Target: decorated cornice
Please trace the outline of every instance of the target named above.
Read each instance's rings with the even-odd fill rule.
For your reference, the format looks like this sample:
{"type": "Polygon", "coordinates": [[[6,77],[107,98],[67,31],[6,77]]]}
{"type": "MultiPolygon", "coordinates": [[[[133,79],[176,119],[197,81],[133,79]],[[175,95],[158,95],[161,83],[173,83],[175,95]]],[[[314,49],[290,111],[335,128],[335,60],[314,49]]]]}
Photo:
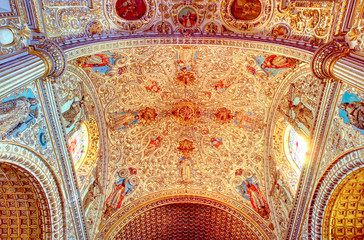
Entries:
{"type": "Polygon", "coordinates": [[[106,36],[99,39],[80,39],[68,42],[67,44],[61,46],[65,53],[67,61],[80,57],[90,55],[104,51],[108,51],[128,48],[149,46],[162,45],[198,45],[219,46],[241,48],[241,49],[263,51],[275,54],[283,55],[304,61],[305,62],[311,62],[311,60],[316,48],[310,45],[296,41],[281,40],[281,41],[270,39],[266,37],[248,37],[244,38],[232,37],[211,37],[205,36],[184,38],[186,37],[181,37],[161,35],[152,37],[138,36],[106,36]]]}
{"type": "Polygon", "coordinates": [[[65,192],[70,209],[71,209],[74,226],[79,240],[84,240],[88,239],[88,235],[82,206],[82,203],[72,159],[67,146],[67,141],[65,128],[61,119],[61,114],[55,90],[54,84],[51,84],[51,81],[39,81],[39,86],[42,93],[42,97],[44,100],[45,112],[48,123],[50,127],[51,135],[53,140],[54,148],[57,149],[57,160],[63,175],[65,192]]]}
{"type": "Polygon", "coordinates": [[[114,214],[112,218],[105,222],[95,239],[99,240],[104,239],[112,239],[118,233],[120,229],[136,216],[153,208],[174,203],[182,203],[186,202],[191,203],[197,203],[216,207],[229,213],[236,217],[248,225],[256,232],[260,239],[276,239],[276,237],[265,221],[252,209],[243,204],[242,203],[220,194],[203,190],[187,189],[170,190],[161,192],[157,192],[138,199],[127,205],[114,214]]]}

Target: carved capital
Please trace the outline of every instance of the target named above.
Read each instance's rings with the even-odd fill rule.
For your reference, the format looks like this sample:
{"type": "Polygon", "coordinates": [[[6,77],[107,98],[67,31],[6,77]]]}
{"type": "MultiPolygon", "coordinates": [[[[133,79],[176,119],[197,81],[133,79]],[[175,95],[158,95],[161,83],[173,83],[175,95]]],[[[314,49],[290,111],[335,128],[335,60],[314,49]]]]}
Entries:
{"type": "Polygon", "coordinates": [[[39,56],[44,62],[46,66],[46,72],[44,76],[45,77],[49,77],[56,78],[62,76],[65,71],[67,62],[63,51],[57,44],[49,40],[41,40],[32,45],[29,49],[29,53],[32,54],[39,56]]]}
{"type": "Polygon", "coordinates": [[[350,50],[347,44],[339,42],[335,40],[322,46],[316,51],[313,57],[311,64],[311,68],[315,76],[320,79],[325,79],[336,78],[333,72],[333,68],[336,62],[341,58],[345,56],[349,55],[350,50]]]}

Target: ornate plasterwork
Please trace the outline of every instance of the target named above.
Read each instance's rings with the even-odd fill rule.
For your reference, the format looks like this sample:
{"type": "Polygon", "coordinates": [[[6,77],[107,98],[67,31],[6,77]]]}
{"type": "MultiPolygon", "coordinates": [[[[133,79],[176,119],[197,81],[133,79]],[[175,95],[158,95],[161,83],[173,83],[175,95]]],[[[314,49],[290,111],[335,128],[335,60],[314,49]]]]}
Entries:
{"type": "Polygon", "coordinates": [[[363,11],[364,11],[362,7],[363,5],[363,1],[361,0],[360,1],[356,1],[356,3],[355,7],[351,16],[351,20],[350,31],[345,35],[345,39],[348,43],[351,49],[354,49],[360,52],[364,52],[364,24],[363,11]]]}
{"type": "Polygon", "coordinates": [[[5,142],[0,142],[0,162],[3,162],[16,165],[26,170],[39,182],[42,187],[47,199],[46,203],[50,209],[52,232],[51,239],[65,239],[65,213],[61,187],[60,186],[59,181],[52,169],[46,161],[36,153],[24,146],[5,142]]]}
{"type": "Polygon", "coordinates": [[[317,44],[328,41],[331,36],[331,27],[333,22],[335,18],[335,4],[332,2],[295,2],[289,4],[288,8],[284,9],[275,9],[273,16],[272,22],[285,23],[289,26],[292,32],[291,38],[298,39],[315,42],[317,44]]]}
{"type": "MultiPolygon", "coordinates": [[[[95,180],[97,184],[91,197],[92,201],[88,209],[84,209],[89,232],[89,236],[94,236],[98,230],[99,225],[102,220],[102,216],[104,209],[104,188],[107,183],[106,181],[107,177],[105,173],[107,171],[108,148],[107,143],[106,124],[104,118],[103,111],[101,107],[102,106],[95,87],[85,72],[74,65],[68,64],[66,73],[62,78],[65,82],[59,85],[59,91],[57,91],[61,100],[62,105],[69,99],[73,99],[77,96],[81,96],[80,90],[82,91],[85,97],[86,115],[94,117],[97,123],[99,135],[99,142],[98,161],[90,176],[85,180],[84,187],[80,191],[84,199],[86,194],[94,184],[95,180]],[[82,82],[84,87],[78,88],[79,84],[71,84],[76,82],[82,82]],[[74,86],[77,89],[71,90],[68,94],[66,89],[73,89],[74,86]]],[[[66,225],[72,227],[74,223],[71,223],[66,225]]],[[[87,119],[85,115],[84,120],[85,122],[87,119]]]]}
{"type": "MultiPolygon", "coordinates": [[[[318,109],[320,96],[322,89],[322,85],[321,81],[314,77],[309,66],[310,65],[302,65],[286,76],[279,86],[273,99],[268,118],[268,124],[269,128],[265,129],[270,137],[266,147],[266,158],[270,161],[266,161],[266,165],[265,169],[269,177],[270,188],[269,200],[276,217],[275,228],[277,234],[282,238],[286,237],[288,226],[288,220],[290,216],[290,211],[293,207],[293,196],[296,191],[300,190],[299,181],[300,176],[290,167],[290,164],[286,158],[284,150],[284,134],[288,124],[295,127],[299,131],[301,125],[296,122],[292,115],[290,115],[289,101],[300,100],[312,110],[312,117],[316,116],[318,109]]],[[[309,142],[309,134],[301,130],[301,136],[305,136],[309,142]]],[[[294,116],[299,119],[303,113],[294,116]]]]}
{"type": "Polygon", "coordinates": [[[95,239],[112,239],[120,230],[120,229],[136,216],[144,212],[157,207],[177,203],[185,203],[183,202],[202,204],[216,207],[231,214],[236,217],[256,231],[256,233],[259,239],[276,239],[274,235],[266,223],[260,217],[256,212],[237,201],[217,193],[210,192],[202,190],[195,190],[186,188],[188,189],[171,190],[162,192],[158,192],[151,194],[132,202],[118,211],[111,219],[104,223],[95,239]]]}
{"type": "Polygon", "coordinates": [[[342,10],[339,15],[334,14],[337,9],[333,3],[329,2],[306,4],[308,3],[293,3],[286,9],[282,10],[278,4],[271,0],[258,0],[246,2],[233,0],[225,1],[220,0],[212,1],[172,1],[140,0],[133,2],[121,0],[114,0],[100,1],[93,1],[92,8],[79,2],[73,5],[62,2],[55,4],[45,3],[44,18],[48,36],[63,41],[72,37],[87,37],[96,38],[110,34],[122,35],[126,34],[139,35],[171,34],[175,36],[208,35],[233,35],[243,36],[247,34],[253,34],[283,39],[293,39],[317,45],[330,39],[330,27],[335,18],[342,19],[342,10]],[[118,7],[128,14],[137,13],[138,17],[127,20],[116,13],[118,7]],[[90,25],[97,23],[97,27],[90,31],[90,25]],[[146,6],[140,9],[140,4],[146,6]],[[186,14],[189,9],[191,14],[186,14]]]}

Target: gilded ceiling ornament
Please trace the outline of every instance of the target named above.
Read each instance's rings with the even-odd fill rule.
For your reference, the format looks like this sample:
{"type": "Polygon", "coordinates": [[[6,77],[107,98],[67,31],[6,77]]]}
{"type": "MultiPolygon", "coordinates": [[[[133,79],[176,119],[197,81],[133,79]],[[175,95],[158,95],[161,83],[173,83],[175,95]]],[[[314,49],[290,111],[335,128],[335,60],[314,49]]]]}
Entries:
{"type": "Polygon", "coordinates": [[[102,35],[103,29],[103,28],[100,22],[96,21],[91,21],[93,22],[89,22],[86,26],[86,33],[91,36],[96,35],[102,35]]]}
{"type": "Polygon", "coordinates": [[[273,27],[271,31],[273,37],[275,38],[279,37],[285,39],[289,37],[291,33],[291,29],[290,29],[289,25],[285,24],[278,24],[274,26],[273,27]]]}
{"type": "Polygon", "coordinates": [[[193,141],[186,139],[183,140],[179,142],[179,146],[177,148],[179,152],[180,152],[183,157],[187,157],[190,156],[194,149],[195,149],[193,141]]]}
{"type": "Polygon", "coordinates": [[[173,29],[170,23],[168,22],[163,22],[165,21],[161,22],[155,25],[157,26],[156,28],[158,33],[163,34],[168,34],[172,33],[173,29]]]}
{"type": "Polygon", "coordinates": [[[233,117],[232,111],[227,109],[226,107],[222,107],[224,108],[219,108],[217,109],[215,114],[216,120],[217,121],[223,124],[226,123],[230,122],[230,121],[233,117]]]}
{"type": "Polygon", "coordinates": [[[218,25],[214,22],[211,22],[205,25],[205,32],[209,34],[218,34],[216,33],[220,30],[219,29],[218,25]]]}
{"type": "Polygon", "coordinates": [[[195,123],[200,114],[198,107],[195,103],[187,101],[183,101],[176,104],[172,111],[172,116],[174,117],[175,121],[183,125],[191,125],[195,123]]]}
{"type": "Polygon", "coordinates": [[[196,80],[196,78],[195,73],[191,71],[187,71],[186,68],[183,68],[182,70],[177,73],[176,81],[181,85],[186,87],[194,84],[196,80]]]}

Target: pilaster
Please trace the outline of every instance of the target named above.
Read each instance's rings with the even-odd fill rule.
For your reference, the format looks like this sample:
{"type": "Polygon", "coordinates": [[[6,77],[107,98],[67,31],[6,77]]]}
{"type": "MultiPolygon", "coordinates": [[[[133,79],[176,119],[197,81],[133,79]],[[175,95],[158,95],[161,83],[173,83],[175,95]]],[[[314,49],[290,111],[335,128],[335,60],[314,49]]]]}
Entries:
{"type": "Polygon", "coordinates": [[[63,177],[63,183],[67,205],[71,212],[73,224],[77,235],[77,240],[85,240],[89,239],[82,206],[82,201],[78,187],[73,162],[70,154],[68,150],[66,132],[63,124],[55,87],[53,83],[55,80],[51,78],[46,78],[38,82],[45,104],[45,114],[50,126],[53,143],[58,161],[63,177]]]}

